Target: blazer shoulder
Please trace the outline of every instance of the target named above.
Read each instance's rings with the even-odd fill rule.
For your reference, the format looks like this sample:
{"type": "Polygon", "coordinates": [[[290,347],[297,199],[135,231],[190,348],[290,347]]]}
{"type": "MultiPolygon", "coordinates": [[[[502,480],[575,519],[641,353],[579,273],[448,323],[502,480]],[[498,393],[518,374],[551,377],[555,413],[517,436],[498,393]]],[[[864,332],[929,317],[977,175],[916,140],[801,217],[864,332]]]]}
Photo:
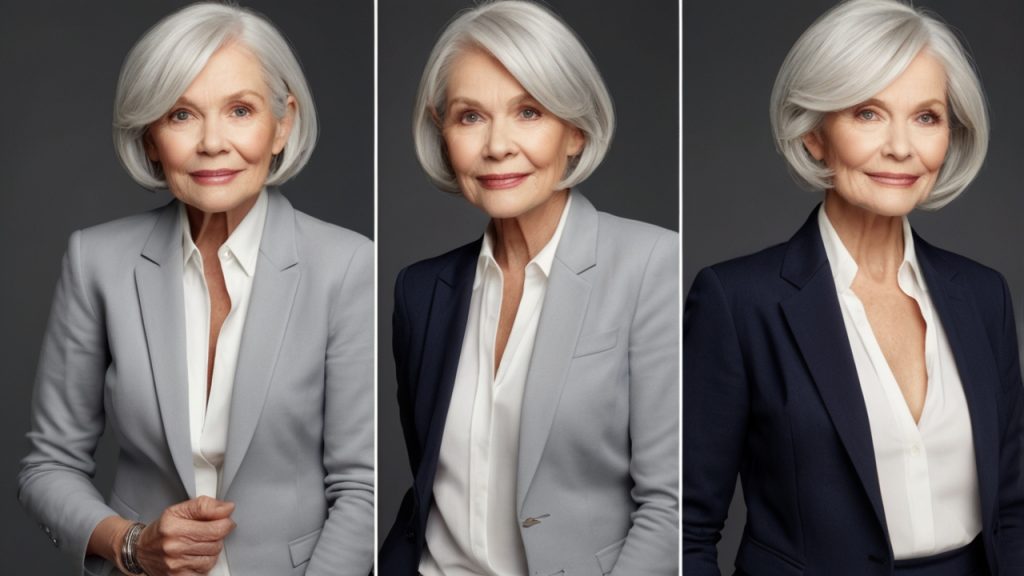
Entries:
{"type": "Polygon", "coordinates": [[[92,254],[96,253],[108,255],[119,252],[129,252],[136,255],[149,237],[162,213],[175,208],[171,205],[166,205],[144,212],[135,214],[80,229],[74,232],[82,246],[83,254],[92,254]]]}
{"type": "Polygon", "coordinates": [[[759,295],[764,294],[765,288],[780,280],[782,268],[789,242],[774,245],[754,253],[726,260],[704,268],[698,273],[697,278],[713,275],[727,292],[749,292],[742,295],[749,300],[756,300],[759,295]]]}
{"type": "Polygon", "coordinates": [[[407,284],[416,285],[422,281],[431,281],[444,271],[465,261],[474,259],[480,252],[482,237],[440,255],[418,261],[403,268],[399,274],[407,284]]]}
{"type": "Polygon", "coordinates": [[[367,249],[367,245],[372,245],[372,241],[364,235],[349,229],[316,218],[296,209],[294,210],[296,235],[301,245],[301,248],[305,255],[321,255],[328,258],[335,258],[341,253],[350,253],[361,248],[367,249]]]}
{"type": "Polygon", "coordinates": [[[661,242],[678,244],[679,240],[678,232],[649,223],[618,216],[605,212],[598,211],[598,223],[601,242],[618,244],[624,242],[635,244],[651,245],[661,242]]]}
{"type": "Polygon", "coordinates": [[[1001,285],[1004,281],[1002,273],[995,269],[970,258],[935,246],[917,236],[916,241],[916,251],[930,260],[939,272],[955,278],[962,277],[969,282],[976,283],[1001,285]]]}

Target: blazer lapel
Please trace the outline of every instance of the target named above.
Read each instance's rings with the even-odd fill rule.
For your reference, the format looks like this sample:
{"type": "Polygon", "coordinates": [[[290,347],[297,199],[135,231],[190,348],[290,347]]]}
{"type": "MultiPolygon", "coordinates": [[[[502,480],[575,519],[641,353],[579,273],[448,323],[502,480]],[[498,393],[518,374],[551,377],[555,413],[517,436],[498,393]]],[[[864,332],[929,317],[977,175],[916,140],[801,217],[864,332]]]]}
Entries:
{"type": "Polygon", "coordinates": [[[834,281],[821,238],[815,209],[805,224],[789,242],[782,270],[782,277],[794,285],[799,291],[780,303],[785,317],[839,437],[849,455],[887,539],[888,533],[880,491],[868,416],[837,296],[834,281]]]}
{"type": "Polygon", "coordinates": [[[988,337],[965,287],[961,286],[955,273],[949,270],[940,252],[915,234],[915,248],[932,301],[947,335],[962,384],[970,415],[982,513],[987,527],[997,511],[999,457],[995,448],[999,446],[997,391],[991,387],[1000,381],[992,356],[988,337]]]}
{"type": "Polygon", "coordinates": [[[279,354],[284,339],[301,273],[295,238],[294,210],[286,199],[274,190],[268,192],[268,207],[244,330],[241,339],[230,409],[227,443],[218,496],[224,498],[238,470],[250,443],[261,414],[276,367],[279,354]]]}
{"type": "Polygon", "coordinates": [[[598,226],[598,213],[588,200],[577,192],[573,192],[570,210],[554,259],[543,306],[538,323],[534,347],[525,385],[520,420],[517,484],[517,511],[521,512],[523,503],[540,461],[554,418],[588,306],[591,285],[584,273],[596,265],[598,226]]]}
{"type": "Polygon", "coordinates": [[[441,270],[435,281],[426,330],[414,401],[416,436],[421,442],[422,463],[414,482],[420,508],[420,518],[426,519],[445,424],[453,390],[466,326],[481,241],[479,240],[460,249],[453,259],[441,270]],[[440,366],[429,360],[440,357],[440,366]]]}
{"type": "Polygon", "coordinates": [[[195,479],[193,470],[189,426],[187,367],[185,345],[182,245],[177,202],[171,202],[159,212],[156,224],[141,253],[142,259],[137,265],[134,272],[147,346],[161,419],[172,461],[189,497],[195,497],[195,479]]]}

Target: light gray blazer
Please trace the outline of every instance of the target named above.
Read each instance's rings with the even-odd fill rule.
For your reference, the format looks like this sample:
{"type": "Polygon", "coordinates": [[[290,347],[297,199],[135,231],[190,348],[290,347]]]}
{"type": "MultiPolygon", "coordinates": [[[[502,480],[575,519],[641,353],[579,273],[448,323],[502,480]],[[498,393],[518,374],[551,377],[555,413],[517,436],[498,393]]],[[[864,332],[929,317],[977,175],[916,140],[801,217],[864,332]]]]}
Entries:
{"type": "MultiPolygon", "coordinates": [[[[675,232],[600,212],[582,195],[575,192],[551,270],[524,391],[520,423],[517,474],[517,511],[530,574],[675,576],[678,572],[679,528],[679,285],[679,236],[675,232]]],[[[443,431],[451,396],[480,245],[479,241],[405,269],[396,281],[395,346],[400,405],[415,482],[380,553],[381,576],[409,576],[420,559],[443,431]]]]}
{"type": "MultiPolygon", "coordinates": [[[[234,384],[227,445],[218,497],[235,502],[235,529],[226,540],[227,559],[233,575],[367,575],[373,559],[373,246],[367,238],[297,212],[280,193],[271,190],[234,384]]],[[[176,201],[160,209],[76,232],[70,238],[41,354],[32,409],[31,449],[19,476],[19,499],[56,545],[82,561],[83,574],[107,575],[113,566],[99,558],[85,556],[88,539],[100,519],[115,513],[129,519],[151,523],[170,505],[196,496],[189,433],[182,277],[182,246],[176,201]],[[90,481],[95,471],[94,452],[105,425],[112,427],[120,446],[112,492],[106,502],[90,481]]]]}

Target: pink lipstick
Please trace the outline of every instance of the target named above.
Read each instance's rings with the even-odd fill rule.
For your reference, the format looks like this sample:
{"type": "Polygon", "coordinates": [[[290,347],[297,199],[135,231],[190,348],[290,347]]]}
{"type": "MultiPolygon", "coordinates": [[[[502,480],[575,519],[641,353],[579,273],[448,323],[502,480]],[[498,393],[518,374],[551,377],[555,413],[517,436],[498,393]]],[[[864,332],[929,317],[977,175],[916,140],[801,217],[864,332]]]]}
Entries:
{"type": "Polygon", "coordinates": [[[886,186],[897,187],[910,187],[916,182],[919,176],[911,174],[901,173],[878,172],[866,174],[875,182],[886,186]]]}
{"type": "Polygon", "coordinates": [[[526,173],[506,173],[502,174],[488,174],[475,177],[485,189],[495,190],[514,188],[524,181],[530,175],[526,173]]]}
{"type": "Polygon", "coordinates": [[[190,172],[192,179],[201,185],[219,185],[229,183],[241,170],[221,169],[213,170],[201,170],[190,172]]]}

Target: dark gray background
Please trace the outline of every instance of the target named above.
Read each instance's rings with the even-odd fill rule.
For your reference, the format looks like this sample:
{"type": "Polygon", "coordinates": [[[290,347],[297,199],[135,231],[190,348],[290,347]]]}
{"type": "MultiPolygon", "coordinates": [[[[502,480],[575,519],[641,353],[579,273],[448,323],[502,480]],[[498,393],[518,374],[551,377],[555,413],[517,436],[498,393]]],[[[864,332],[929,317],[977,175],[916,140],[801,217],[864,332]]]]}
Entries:
{"type": "MultiPolygon", "coordinates": [[[[684,288],[686,292],[700,268],[787,240],[799,227],[822,196],[798,188],[787,172],[783,158],[774,151],[768,115],[769,97],[776,73],[790,47],[815,18],[836,3],[826,0],[712,2],[684,1],[683,149],[684,157],[684,288]]],[[[1019,33],[1024,21],[1024,4],[1009,0],[969,3],[952,0],[921,0],[913,4],[931,8],[962,33],[974,55],[990,105],[991,141],[985,166],[971,187],[959,198],[937,213],[914,212],[910,221],[928,241],[996,268],[1006,276],[1014,293],[1018,319],[1024,306],[1024,231],[1019,223],[1024,210],[1021,175],[1024,122],[1020,104],[1024,101],[1024,43],[1019,33]]],[[[730,574],[746,514],[741,500],[734,500],[718,552],[723,573],[730,574]]]]}
{"type": "MultiPolygon", "coordinates": [[[[111,142],[111,117],[117,75],[127,50],[155,21],[188,2],[167,0],[140,2],[120,0],[95,3],[65,1],[5,3],[0,25],[0,67],[4,78],[0,98],[0,245],[5,246],[5,271],[0,296],[4,309],[0,363],[5,369],[0,439],[0,514],[3,528],[0,543],[3,574],[77,574],[70,558],[58,553],[16,502],[16,479],[20,459],[27,451],[30,397],[42,336],[67,237],[74,230],[167,203],[170,194],[145,192],[128,177],[116,159],[111,142]]],[[[253,0],[242,3],[267,15],[293,44],[306,73],[319,114],[321,134],[314,156],[301,174],[281,188],[297,209],[372,237],[373,231],[373,3],[369,0],[354,2],[253,0]]],[[[97,483],[105,494],[109,490],[115,447],[108,435],[99,451],[97,483]]]]}
{"type": "MultiPolygon", "coordinates": [[[[487,218],[461,198],[438,191],[430,184],[416,160],[411,137],[412,107],[421,72],[436,38],[457,11],[472,5],[470,0],[448,0],[428,2],[381,0],[378,5],[379,31],[378,64],[379,109],[378,252],[378,372],[378,521],[381,541],[391,527],[403,493],[412,483],[398,416],[390,339],[394,281],[399,269],[416,261],[446,252],[482,235],[487,218]]],[[[678,5],[674,2],[647,0],[626,4],[580,0],[553,0],[548,4],[570,25],[589,48],[615,102],[617,129],[608,157],[580,188],[598,209],[678,230],[679,185],[678,114],[678,5]]]]}

